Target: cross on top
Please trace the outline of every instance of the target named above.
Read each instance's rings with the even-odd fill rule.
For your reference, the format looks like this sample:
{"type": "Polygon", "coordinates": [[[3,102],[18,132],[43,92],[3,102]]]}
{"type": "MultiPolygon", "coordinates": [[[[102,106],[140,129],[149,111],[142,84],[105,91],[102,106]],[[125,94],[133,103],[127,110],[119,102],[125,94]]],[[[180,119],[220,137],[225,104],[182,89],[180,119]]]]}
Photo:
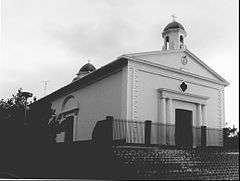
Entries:
{"type": "Polygon", "coordinates": [[[173,20],[174,22],[176,17],[177,18],[175,15],[176,14],[172,14],[171,16],[173,20]]]}

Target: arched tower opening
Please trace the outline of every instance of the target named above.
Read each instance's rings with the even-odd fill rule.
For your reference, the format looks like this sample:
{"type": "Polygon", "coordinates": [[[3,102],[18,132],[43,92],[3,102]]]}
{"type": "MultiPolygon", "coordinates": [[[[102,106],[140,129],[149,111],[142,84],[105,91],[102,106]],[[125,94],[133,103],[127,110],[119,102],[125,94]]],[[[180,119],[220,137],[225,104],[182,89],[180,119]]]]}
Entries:
{"type": "Polygon", "coordinates": [[[162,36],[164,40],[164,43],[163,50],[176,50],[185,48],[184,39],[187,35],[187,34],[183,26],[179,23],[174,20],[172,22],[167,25],[164,29],[162,33],[162,36]]]}
{"type": "Polygon", "coordinates": [[[168,50],[169,48],[169,36],[166,36],[165,41],[165,49],[168,50]]]}
{"type": "Polygon", "coordinates": [[[184,48],[184,39],[183,35],[180,35],[180,49],[183,48],[184,48]]]}

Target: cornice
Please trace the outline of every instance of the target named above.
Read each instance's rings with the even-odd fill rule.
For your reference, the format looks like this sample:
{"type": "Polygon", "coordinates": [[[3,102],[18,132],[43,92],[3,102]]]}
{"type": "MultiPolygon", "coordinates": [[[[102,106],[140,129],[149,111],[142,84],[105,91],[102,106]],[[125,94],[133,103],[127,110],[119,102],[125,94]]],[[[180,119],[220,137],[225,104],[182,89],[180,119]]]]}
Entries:
{"type": "Polygon", "coordinates": [[[168,54],[175,53],[184,52],[185,49],[179,49],[177,50],[163,50],[155,51],[141,52],[126,54],[124,54],[118,57],[118,58],[126,56],[131,57],[139,56],[152,55],[157,55],[168,54]]]}
{"type": "Polygon", "coordinates": [[[217,84],[226,86],[227,84],[224,82],[220,81],[216,81],[216,80],[205,77],[195,74],[174,68],[162,65],[152,62],[149,61],[141,58],[132,57],[125,55],[123,55],[122,58],[127,58],[129,60],[142,63],[145,64],[153,66],[160,68],[164,70],[166,70],[177,73],[189,76],[203,80],[217,84]]]}
{"type": "Polygon", "coordinates": [[[171,32],[180,32],[184,34],[184,36],[187,36],[187,32],[184,30],[180,28],[173,28],[169,29],[165,31],[162,32],[162,37],[166,36],[165,35],[170,33],[171,32]]]}
{"type": "Polygon", "coordinates": [[[177,76],[175,76],[164,73],[151,72],[143,69],[137,69],[140,71],[151,74],[158,75],[169,78],[181,81],[181,82],[185,81],[184,82],[196,85],[205,87],[217,90],[219,90],[219,87],[214,87],[206,84],[200,83],[195,81],[187,80],[184,78],[177,76]]]}
{"type": "Polygon", "coordinates": [[[169,89],[163,88],[157,89],[158,93],[159,91],[160,97],[161,98],[167,98],[176,100],[180,100],[182,101],[194,103],[201,104],[205,105],[207,101],[210,98],[208,97],[199,95],[188,93],[186,93],[182,92],[169,89]]]}
{"type": "Polygon", "coordinates": [[[230,83],[222,77],[212,69],[200,59],[189,50],[187,49],[186,49],[183,51],[192,57],[192,58],[196,60],[205,68],[214,75],[218,78],[223,82],[224,82],[225,87],[226,86],[230,85],[230,83]]]}

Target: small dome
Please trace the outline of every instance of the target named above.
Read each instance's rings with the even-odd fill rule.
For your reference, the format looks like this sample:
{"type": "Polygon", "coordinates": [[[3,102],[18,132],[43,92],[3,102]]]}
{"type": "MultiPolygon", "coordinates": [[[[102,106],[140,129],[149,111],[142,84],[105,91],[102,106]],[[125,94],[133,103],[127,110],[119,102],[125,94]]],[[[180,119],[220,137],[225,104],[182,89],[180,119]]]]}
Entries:
{"type": "Polygon", "coordinates": [[[91,72],[97,69],[90,63],[88,63],[84,65],[79,71],[79,73],[82,72],[91,72]]]}
{"type": "Polygon", "coordinates": [[[184,30],[185,31],[184,27],[179,23],[175,21],[174,21],[170,23],[164,28],[163,32],[164,31],[166,31],[170,29],[179,29],[177,28],[184,30]]]}
{"type": "Polygon", "coordinates": [[[73,82],[78,80],[92,72],[96,70],[96,68],[90,63],[88,63],[83,66],[81,68],[77,74],[76,73],[77,76],[71,81],[73,82]]]}

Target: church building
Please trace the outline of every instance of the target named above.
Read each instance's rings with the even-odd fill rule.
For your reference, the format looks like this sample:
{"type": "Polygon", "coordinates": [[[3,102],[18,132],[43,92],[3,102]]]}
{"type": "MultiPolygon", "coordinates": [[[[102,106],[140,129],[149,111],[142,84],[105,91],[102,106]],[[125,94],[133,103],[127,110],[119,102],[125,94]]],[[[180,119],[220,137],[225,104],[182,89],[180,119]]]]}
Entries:
{"type": "Polygon", "coordinates": [[[224,105],[224,87],[230,84],[195,55],[186,48],[185,41],[187,34],[184,26],[174,20],[162,30],[163,46],[159,50],[148,52],[125,54],[120,56],[113,61],[102,67],[97,69],[90,63],[84,65],[70,83],[38,101],[45,100],[52,102],[52,107],[55,111],[58,121],[67,125],[64,130],[56,135],[56,142],[79,141],[91,140],[94,128],[97,122],[106,118],[106,116],[113,116],[115,120],[125,120],[124,134],[120,136],[125,138],[127,143],[144,143],[144,127],[137,127],[146,120],[151,120],[151,144],[168,145],[182,145],[186,144],[195,147],[201,146],[202,133],[201,128],[205,127],[206,146],[223,146],[223,141],[222,130],[225,124],[224,105]]]}

